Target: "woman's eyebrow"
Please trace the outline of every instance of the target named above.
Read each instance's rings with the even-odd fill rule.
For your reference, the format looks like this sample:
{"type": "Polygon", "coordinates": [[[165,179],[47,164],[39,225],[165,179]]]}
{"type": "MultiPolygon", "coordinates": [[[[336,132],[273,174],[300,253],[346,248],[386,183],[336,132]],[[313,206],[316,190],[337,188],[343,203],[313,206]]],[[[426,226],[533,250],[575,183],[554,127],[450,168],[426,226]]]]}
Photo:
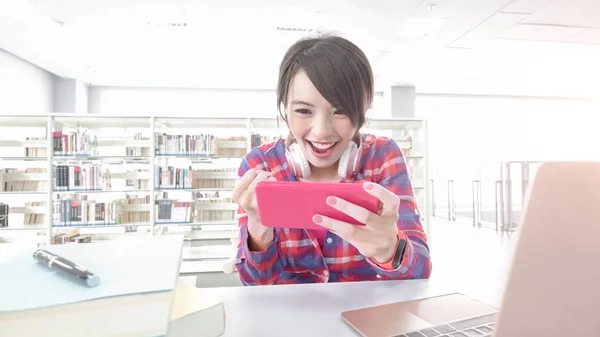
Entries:
{"type": "Polygon", "coordinates": [[[312,107],[314,107],[314,104],[309,103],[301,100],[292,100],[291,104],[295,104],[306,105],[312,107]]]}

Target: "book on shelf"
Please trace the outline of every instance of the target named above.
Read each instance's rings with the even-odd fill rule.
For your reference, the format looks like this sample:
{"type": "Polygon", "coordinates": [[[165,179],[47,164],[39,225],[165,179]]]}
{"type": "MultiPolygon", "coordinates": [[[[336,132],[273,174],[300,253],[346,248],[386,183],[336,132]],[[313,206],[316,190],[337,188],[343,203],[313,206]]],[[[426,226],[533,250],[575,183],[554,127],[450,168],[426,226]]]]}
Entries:
{"type": "MultiPolygon", "coordinates": [[[[150,179],[138,178],[136,179],[126,179],[126,186],[135,189],[150,189],[150,179]]],[[[136,169],[134,170],[128,170],[127,173],[146,173],[149,175],[150,171],[146,169],[136,169]]],[[[106,179],[110,181],[111,177],[110,173],[109,171],[106,175],[106,179]]]]}
{"type": "MultiPolygon", "coordinates": [[[[25,211],[24,216],[24,225],[36,225],[45,224],[46,214],[44,213],[38,213],[25,211]]],[[[46,201],[32,201],[34,202],[28,201],[30,202],[25,202],[25,206],[26,208],[31,207],[42,207],[47,205],[46,201]]]]}
{"type": "Polygon", "coordinates": [[[237,167],[194,169],[191,166],[187,168],[177,168],[173,166],[157,166],[155,170],[155,186],[159,189],[190,189],[217,188],[234,189],[237,177],[237,167]],[[210,177],[215,173],[219,175],[216,177],[210,177]]]}
{"type": "Polygon", "coordinates": [[[145,137],[142,133],[138,132],[130,139],[144,141],[148,141],[148,146],[130,146],[126,147],[125,155],[128,156],[150,156],[150,139],[149,137],[145,137]]]}
{"type": "Polygon", "coordinates": [[[235,222],[236,220],[237,204],[234,204],[231,197],[218,197],[216,198],[201,198],[195,200],[194,205],[195,216],[198,223],[207,222],[222,222],[226,221],[235,222]],[[218,206],[220,205],[231,206],[229,207],[221,208],[219,207],[213,208],[214,205],[218,206]]]}
{"type": "Polygon", "coordinates": [[[63,233],[57,233],[53,234],[52,240],[52,244],[62,244],[83,243],[91,243],[92,239],[91,235],[80,234],[78,229],[73,229],[63,233]]]}
{"type": "Polygon", "coordinates": [[[155,184],[158,188],[171,189],[182,189],[191,188],[190,177],[190,173],[191,168],[177,168],[173,166],[160,166],[156,165],[155,174],[155,184]]]}
{"type": "Polygon", "coordinates": [[[209,134],[194,134],[190,135],[184,134],[170,134],[157,132],[155,135],[155,155],[187,155],[191,156],[214,155],[215,151],[215,142],[216,136],[209,134]]]}
{"type": "Polygon", "coordinates": [[[165,191],[155,200],[156,224],[167,223],[183,224],[190,223],[198,224],[214,222],[235,221],[235,217],[236,209],[228,208],[222,209],[218,207],[213,209],[211,205],[234,205],[230,196],[220,196],[220,191],[207,191],[203,192],[195,191],[190,193],[191,199],[184,201],[177,199],[170,199],[165,191]]]}
{"type": "Polygon", "coordinates": [[[24,170],[13,168],[0,169],[0,190],[6,192],[35,192],[46,191],[47,187],[47,181],[44,179],[30,179],[33,177],[38,176],[42,176],[48,171],[44,168],[28,168],[24,170]]]}
{"type": "Polygon", "coordinates": [[[150,209],[148,208],[141,210],[132,210],[129,206],[141,205],[150,206],[150,195],[146,195],[140,197],[129,195],[126,198],[117,200],[116,223],[119,224],[142,223],[148,223],[151,221],[150,214],[150,209]]]}
{"type": "Polygon", "coordinates": [[[78,127],[76,131],[69,128],[55,128],[53,132],[53,150],[55,156],[69,156],[86,155],[93,156],[97,155],[98,137],[87,129],[81,130],[78,127]]]}
{"type": "Polygon", "coordinates": [[[269,143],[275,141],[281,137],[279,136],[272,136],[262,135],[255,133],[251,135],[251,148],[254,148],[266,143],[269,143]]]}
{"type": "Polygon", "coordinates": [[[9,216],[8,218],[9,212],[9,205],[4,203],[0,203],[0,227],[8,227],[9,223],[9,216]]]}
{"type": "Polygon", "coordinates": [[[230,137],[218,137],[213,134],[170,134],[157,132],[155,135],[155,154],[161,156],[177,155],[186,156],[208,156],[231,157],[241,157],[247,153],[247,138],[242,136],[230,137]]]}
{"type": "Polygon", "coordinates": [[[237,179],[237,175],[238,167],[226,167],[224,168],[199,169],[190,171],[191,188],[194,189],[210,188],[229,189],[234,189],[237,179]]]}
{"type": "MultiPolygon", "coordinates": [[[[79,191],[112,191],[113,179],[117,179],[117,175],[112,173],[110,169],[97,164],[91,164],[89,165],[57,165],[53,167],[53,175],[54,191],[58,192],[79,191]]],[[[150,180],[142,178],[129,178],[139,174],[149,174],[149,169],[132,169],[120,174],[120,177],[125,179],[125,186],[133,191],[137,189],[150,189],[150,180]]]]}
{"type": "Polygon", "coordinates": [[[116,209],[115,202],[96,202],[95,200],[89,199],[87,195],[73,194],[65,193],[58,196],[59,200],[54,200],[53,217],[54,226],[89,225],[93,225],[110,223],[114,223],[116,209]]]}
{"type": "Polygon", "coordinates": [[[89,190],[100,190],[105,189],[106,179],[105,175],[106,171],[99,166],[60,165],[53,166],[53,172],[55,191],[89,190]]]}
{"type": "Polygon", "coordinates": [[[53,222],[55,227],[68,226],[105,225],[136,223],[148,223],[150,220],[150,210],[130,209],[130,206],[137,205],[150,205],[150,197],[148,195],[140,197],[129,195],[124,198],[120,198],[107,202],[99,202],[92,199],[88,199],[88,195],[71,193],[65,193],[58,196],[59,200],[54,200],[53,216],[53,222]]]}
{"type": "Polygon", "coordinates": [[[194,218],[193,214],[194,210],[192,201],[181,201],[170,199],[159,199],[155,201],[155,212],[157,219],[156,223],[189,223],[193,222],[194,218]]]}
{"type": "MultiPolygon", "coordinates": [[[[38,157],[44,157],[48,156],[47,147],[42,147],[26,146],[25,149],[25,157],[29,157],[33,158],[38,157]]],[[[25,137],[26,141],[44,141],[47,139],[44,137],[25,137]]]]}
{"type": "Polygon", "coordinates": [[[240,157],[244,156],[247,152],[247,138],[242,136],[237,137],[221,138],[217,138],[216,142],[215,153],[216,156],[225,157],[229,157],[233,158],[240,157]]]}

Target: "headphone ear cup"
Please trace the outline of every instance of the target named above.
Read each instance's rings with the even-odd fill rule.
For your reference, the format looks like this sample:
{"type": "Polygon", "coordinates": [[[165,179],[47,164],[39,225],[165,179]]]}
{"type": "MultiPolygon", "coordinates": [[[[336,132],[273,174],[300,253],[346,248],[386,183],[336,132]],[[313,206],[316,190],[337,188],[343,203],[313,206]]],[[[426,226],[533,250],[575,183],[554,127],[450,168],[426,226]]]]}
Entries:
{"type": "Polygon", "coordinates": [[[352,177],[355,167],[354,167],[356,160],[357,152],[357,145],[354,141],[350,141],[347,147],[340,158],[338,166],[338,174],[342,179],[346,179],[352,177]]]}
{"type": "Polygon", "coordinates": [[[289,146],[289,150],[286,151],[286,156],[289,164],[292,168],[294,175],[298,178],[306,178],[310,175],[311,171],[310,170],[310,166],[303,154],[297,143],[293,143],[289,146]]]}

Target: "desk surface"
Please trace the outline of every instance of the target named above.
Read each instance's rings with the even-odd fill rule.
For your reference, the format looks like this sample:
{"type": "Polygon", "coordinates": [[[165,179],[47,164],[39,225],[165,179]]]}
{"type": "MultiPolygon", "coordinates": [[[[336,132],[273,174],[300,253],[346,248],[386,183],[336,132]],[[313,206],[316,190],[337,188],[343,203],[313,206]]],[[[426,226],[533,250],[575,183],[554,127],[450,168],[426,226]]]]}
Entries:
{"type": "Polygon", "coordinates": [[[442,280],[375,281],[369,282],[266,286],[215,288],[202,289],[211,297],[216,297],[223,301],[226,313],[226,337],[233,336],[280,336],[284,337],[307,336],[348,336],[355,337],[359,335],[343,321],[340,314],[344,311],[399,301],[409,300],[457,292],[465,294],[492,305],[498,306],[500,289],[497,284],[482,284],[478,282],[477,286],[463,279],[454,281],[442,280]]]}

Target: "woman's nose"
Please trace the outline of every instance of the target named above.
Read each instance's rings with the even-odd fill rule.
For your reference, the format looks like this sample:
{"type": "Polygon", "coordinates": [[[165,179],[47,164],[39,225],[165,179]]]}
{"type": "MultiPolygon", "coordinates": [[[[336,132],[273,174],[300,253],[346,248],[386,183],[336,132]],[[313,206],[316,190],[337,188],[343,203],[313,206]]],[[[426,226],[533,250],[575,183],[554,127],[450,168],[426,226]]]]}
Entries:
{"type": "Polygon", "coordinates": [[[312,132],[316,135],[325,135],[329,134],[332,127],[332,125],[331,121],[329,117],[318,117],[320,118],[315,118],[312,127],[312,132]]]}

